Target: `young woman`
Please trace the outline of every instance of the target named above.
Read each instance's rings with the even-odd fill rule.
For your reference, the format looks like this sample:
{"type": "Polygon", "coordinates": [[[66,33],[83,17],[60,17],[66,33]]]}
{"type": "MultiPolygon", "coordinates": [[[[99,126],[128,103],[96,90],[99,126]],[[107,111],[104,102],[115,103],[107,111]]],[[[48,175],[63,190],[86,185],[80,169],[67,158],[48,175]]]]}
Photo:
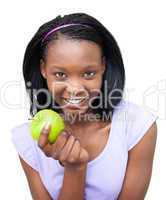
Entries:
{"type": "Polygon", "coordinates": [[[12,128],[12,140],[17,150],[24,171],[27,178],[33,199],[38,200],[97,200],[143,200],[147,191],[151,176],[153,160],[155,149],[157,131],[156,122],[157,116],[137,105],[123,99],[123,92],[125,81],[125,73],[122,58],[118,45],[110,32],[95,18],[84,13],[73,13],[62,17],[59,16],[41,26],[27,46],[24,58],[23,67],[23,74],[26,88],[31,100],[30,112],[31,116],[40,110],[47,108],[51,109],[57,112],[64,118],[65,126],[65,130],[58,137],[55,143],[51,144],[47,140],[51,127],[49,123],[44,126],[40,136],[39,141],[34,141],[31,136],[29,127],[30,123],[29,121],[12,128]]]}

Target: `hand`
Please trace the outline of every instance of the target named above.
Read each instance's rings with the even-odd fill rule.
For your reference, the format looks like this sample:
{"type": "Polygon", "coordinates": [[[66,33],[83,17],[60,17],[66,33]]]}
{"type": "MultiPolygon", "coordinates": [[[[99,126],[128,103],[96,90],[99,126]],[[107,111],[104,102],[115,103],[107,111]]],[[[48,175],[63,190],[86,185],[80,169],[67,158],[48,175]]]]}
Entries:
{"type": "Polygon", "coordinates": [[[51,127],[48,123],[42,130],[38,141],[38,145],[42,150],[45,154],[46,156],[54,158],[55,160],[59,160],[59,161],[64,167],[75,168],[81,168],[85,166],[89,160],[89,155],[87,151],[83,148],[81,146],[79,140],[70,133],[65,130],[58,136],[56,141],[52,144],[49,143],[48,138],[48,134],[50,130],[51,127]]]}

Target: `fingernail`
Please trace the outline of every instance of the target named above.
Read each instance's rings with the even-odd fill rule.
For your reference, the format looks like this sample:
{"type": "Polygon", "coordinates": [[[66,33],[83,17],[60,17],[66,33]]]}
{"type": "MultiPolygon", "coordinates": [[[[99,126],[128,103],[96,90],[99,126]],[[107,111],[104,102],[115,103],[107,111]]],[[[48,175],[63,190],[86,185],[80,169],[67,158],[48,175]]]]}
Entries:
{"type": "Polygon", "coordinates": [[[50,126],[50,124],[51,123],[47,122],[46,123],[44,126],[44,131],[48,131],[50,126]]]}
{"type": "Polygon", "coordinates": [[[68,135],[66,131],[64,131],[61,133],[65,136],[67,136],[68,135]]]}

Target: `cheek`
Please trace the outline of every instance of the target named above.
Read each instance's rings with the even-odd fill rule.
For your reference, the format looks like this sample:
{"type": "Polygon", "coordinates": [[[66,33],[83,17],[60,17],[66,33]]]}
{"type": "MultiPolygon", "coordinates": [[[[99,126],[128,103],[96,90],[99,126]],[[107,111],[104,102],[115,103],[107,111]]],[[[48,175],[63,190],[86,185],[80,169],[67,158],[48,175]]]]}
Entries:
{"type": "Polygon", "coordinates": [[[95,80],[91,81],[87,84],[87,87],[90,89],[88,90],[94,91],[92,90],[100,91],[102,84],[102,77],[100,76],[98,76],[95,80]]]}
{"type": "Polygon", "coordinates": [[[51,93],[53,97],[54,98],[62,95],[62,94],[65,89],[66,85],[62,82],[57,81],[49,79],[47,81],[47,85],[49,90],[51,93]]]}
{"type": "Polygon", "coordinates": [[[90,88],[90,95],[93,100],[93,97],[98,97],[96,96],[100,95],[101,91],[102,81],[102,76],[98,76],[96,80],[93,82],[91,84],[89,88],[90,88]]]}

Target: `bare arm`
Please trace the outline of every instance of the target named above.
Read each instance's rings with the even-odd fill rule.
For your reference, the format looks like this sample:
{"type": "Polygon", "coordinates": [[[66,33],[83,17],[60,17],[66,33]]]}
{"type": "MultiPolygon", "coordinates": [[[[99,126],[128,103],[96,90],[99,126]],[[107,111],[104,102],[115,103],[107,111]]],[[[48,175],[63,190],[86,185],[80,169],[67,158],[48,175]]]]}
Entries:
{"type": "MultiPolygon", "coordinates": [[[[64,177],[62,186],[57,200],[74,200],[72,199],[83,200],[84,198],[84,189],[86,174],[87,162],[89,157],[87,151],[81,147],[79,141],[75,139],[75,137],[71,135],[63,134],[60,135],[54,144],[50,145],[47,139],[48,135],[43,131],[40,136],[39,143],[38,143],[40,148],[43,148],[47,155],[48,156],[60,161],[64,166],[65,170],[64,171],[64,177]]],[[[36,170],[35,170],[30,166],[20,157],[19,157],[23,168],[26,175],[31,193],[34,200],[53,200],[44,186],[40,177],[40,176],[36,170]]],[[[56,188],[56,184],[54,187],[56,188]]]]}
{"type": "Polygon", "coordinates": [[[52,199],[49,194],[47,190],[45,188],[37,171],[35,170],[30,166],[19,156],[21,164],[25,173],[28,183],[33,200],[52,200],[52,199]]]}
{"type": "Polygon", "coordinates": [[[78,169],[66,168],[64,174],[63,184],[59,195],[58,200],[74,200],[72,199],[83,200],[84,198],[84,190],[85,186],[86,172],[86,165],[85,167],[78,169]]]}
{"type": "Polygon", "coordinates": [[[154,154],[155,150],[157,134],[157,128],[156,121],[147,132],[140,142],[133,148],[129,151],[129,157],[127,169],[125,178],[121,192],[119,196],[118,200],[144,200],[150,181],[151,177],[153,161],[154,154]]]}
{"type": "MultiPolygon", "coordinates": [[[[57,200],[71,200],[75,199],[79,200],[83,200],[85,183],[86,169],[86,165],[79,168],[80,169],[65,168],[64,175],[63,184],[59,194],[59,196],[57,200]]],[[[44,186],[39,175],[37,171],[32,168],[19,156],[21,164],[25,173],[28,183],[33,200],[53,200],[44,186]]]]}

